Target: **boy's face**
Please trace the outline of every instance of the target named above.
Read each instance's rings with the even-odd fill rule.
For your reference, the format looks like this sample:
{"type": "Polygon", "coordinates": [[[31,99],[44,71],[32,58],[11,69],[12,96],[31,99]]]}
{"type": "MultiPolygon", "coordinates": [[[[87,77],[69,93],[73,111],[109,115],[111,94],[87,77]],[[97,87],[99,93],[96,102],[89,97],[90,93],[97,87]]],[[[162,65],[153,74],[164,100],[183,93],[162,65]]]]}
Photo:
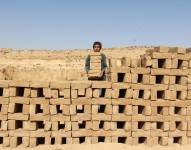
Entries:
{"type": "Polygon", "coordinates": [[[94,48],[94,52],[100,52],[101,48],[100,45],[94,45],[93,50],[94,48]]]}

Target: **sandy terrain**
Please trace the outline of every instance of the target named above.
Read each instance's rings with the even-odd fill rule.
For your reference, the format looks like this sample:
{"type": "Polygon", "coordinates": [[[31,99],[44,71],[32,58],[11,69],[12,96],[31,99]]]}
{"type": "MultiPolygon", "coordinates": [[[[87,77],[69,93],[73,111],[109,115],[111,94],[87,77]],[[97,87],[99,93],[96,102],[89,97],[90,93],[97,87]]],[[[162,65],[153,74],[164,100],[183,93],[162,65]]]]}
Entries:
{"type": "MultiPolygon", "coordinates": [[[[99,150],[118,150],[145,150],[149,149],[158,150],[189,150],[191,149],[191,145],[179,146],[181,145],[166,146],[168,147],[162,146],[156,146],[150,147],[143,145],[133,146],[122,144],[104,144],[100,143],[102,144],[98,144],[84,145],[85,144],[77,145],[70,145],[72,144],[66,145],[58,145],[50,146],[52,145],[43,146],[39,146],[35,148],[16,148],[16,150],[99,150]]],[[[5,148],[5,150],[11,150],[11,148],[5,148]]]]}

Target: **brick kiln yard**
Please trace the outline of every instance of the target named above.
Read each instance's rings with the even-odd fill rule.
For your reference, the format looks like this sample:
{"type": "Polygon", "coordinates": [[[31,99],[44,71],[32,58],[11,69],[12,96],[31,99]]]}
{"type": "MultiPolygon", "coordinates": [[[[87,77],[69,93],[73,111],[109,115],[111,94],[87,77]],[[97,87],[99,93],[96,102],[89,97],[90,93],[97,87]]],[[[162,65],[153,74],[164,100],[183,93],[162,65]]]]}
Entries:
{"type": "Polygon", "coordinates": [[[135,150],[146,149],[150,146],[154,146],[158,149],[190,149],[191,139],[191,50],[183,48],[159,46],[161,47],[133,47],[104,49],[103,51],[108,57],[110,81],[87,81],[84,71],[84,60],[90,50],[57,51],[43,50],[22,50],[0,49],[0,55],[1,59],[0,66],[0,145],[4,148],[8,149],[17,147],[19,149],[89,149],[126,149],[130,148],[135,150]],[[101,88],[103,93],[99,94],[101,88]],[[105,144],[96,144],[101,142],[105,144]]]}

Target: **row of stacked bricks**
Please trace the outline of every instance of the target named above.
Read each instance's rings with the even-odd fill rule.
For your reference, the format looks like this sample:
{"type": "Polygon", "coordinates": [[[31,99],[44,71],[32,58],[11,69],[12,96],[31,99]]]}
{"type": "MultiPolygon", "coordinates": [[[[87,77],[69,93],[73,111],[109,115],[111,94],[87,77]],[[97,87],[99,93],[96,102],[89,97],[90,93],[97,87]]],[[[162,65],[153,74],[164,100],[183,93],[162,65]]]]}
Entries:
{"type": "MultiPolygon", "coordinates": [[[[190,102],[191,96],[191,54],[188,49],[180,48],[178,47],[172,48],[160,46],[155,48],[154,50],[148,50],[145,55],[141,56],[141,59],[136,59],[124,58],[120,60],[110,60],[110,64],[111,80],[113,82],[126,84],[126,87],[130,87],[126,92],[126,96],[131,102],[132,110],[133,110],[131,122],[132,128],[131,132],[131,136],[133,144],[145,143],[149,145],[155,144],[166,145],[171,145],[175,143],[184,144],[191,143],[191,100],[190,102]],[[133,95],[129,95],[130,92],[133,95]],[[130,90],[131,92],[127,91],[130,90]]],[[[123,89],[125,92],[125,89],[120,88],[121,93],[123,89]]]]}
{"type": "Polygon", "coordinates": [[[94,77],[99,77],[101,72],[101,53],[99,52],[90,52],[89,57],[90,55],[90,68],[89,73],[88,71],[89,76],[94,77]]]}
{"type": "Polygon", "coordinates": [[[1,80],[0,83],[0,144],[5,147],[8,146],[13,147],[34,147],[41,144],[72,144],[87,143],[110,142],[115,142],[126,143],[127,136],[130,144],[129,138],[131,135],[131,122],[132,108],[130,100],[126,99],[123,93],[119,93],[121,88],[130,88],[125,85],[127,84],[116,83],[112,84],[111,82],[101,81],[62,82],[29,82],[1,80]]]}
{"type": "Polygon", "coordinates": [[[131,59],[125,58],[120,61],[121,65],[117,65],[116,60],[110,60],[111,81],[98,81],[48,82],[42,82],[0,81],[0,143],[4,146],[19,147],[34,147],[40,144],[64,144],[93,143],[104,142],[123,143],[137,145],[135,144],[144,143],[150,145],[156,144],[169,145],[176,143],[182,144],[191,143],[191,106],[190,102],[191,96],[191,75],[190,71],[191,65],[191,56],[189,52],[184,49],[176,48],[158,47],[152,52],[148,51],[141,59],[131,59]]]}
{"type": "Polygon", "coordinates": [[[40,144],[54,144],[69,143],[71,140],[71,134],[70,109],[71,104],[70,97],[70,83],[44,82],[30,82],[1,80],[0,83],[0,144],[5,147],[7,146],[14,147],[20,146],[21,147],[34,147],[40,144]]]}

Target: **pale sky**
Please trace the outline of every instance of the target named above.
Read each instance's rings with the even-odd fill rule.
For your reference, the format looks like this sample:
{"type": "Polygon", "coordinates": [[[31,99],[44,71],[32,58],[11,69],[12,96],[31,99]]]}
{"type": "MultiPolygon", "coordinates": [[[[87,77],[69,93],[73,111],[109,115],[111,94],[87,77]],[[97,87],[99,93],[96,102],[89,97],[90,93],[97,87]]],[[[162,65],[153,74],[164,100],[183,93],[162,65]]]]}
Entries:
{"type": "Polygon", "coordinates": [[[0,47],[15,48],[21,48],[56,49],[91,48],[93,41],[97,40],[102,42],[104,47],[113,47],[137,45],[163,45],[191,47],[191,0],[29,0],[0,0],[0,47]]]}

